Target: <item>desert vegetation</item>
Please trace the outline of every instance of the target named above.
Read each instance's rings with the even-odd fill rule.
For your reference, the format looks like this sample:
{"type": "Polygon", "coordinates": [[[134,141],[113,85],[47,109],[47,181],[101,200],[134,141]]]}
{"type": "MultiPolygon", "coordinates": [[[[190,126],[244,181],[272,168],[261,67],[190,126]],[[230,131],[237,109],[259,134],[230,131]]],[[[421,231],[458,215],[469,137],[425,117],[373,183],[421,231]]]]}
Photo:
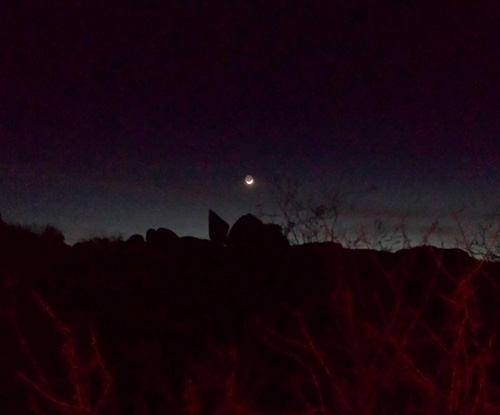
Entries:
{"type": "Polygon", "coordinates": [[[97,238],[68,247],[61,233],[52,227],[37,232],[0,221],[1,344],[0,411],[6,414],[114,415],[171,414],[309,414],[500,414],[499,265],[496,261],[497,233],[493,225],[480,228],[476,240],[463,230],[463,245],[449,250],[421,243],[414,247],[399,227],[405,247],[396,251],[371,249],[361,234],[358,245],[345,246],[335,233],[327,233],[320,220],[329,225],[341,212],[306,204],[299,207],[310,216],[288,216],[287,240],[277,225],[266,224],[252,215],[245,215],[231,226],[211,211],[210,216],[210,240],[182,237],[167,229],[153,229],[125,240],[97,238]],[[294,243],[302,228],[313,239],[306,243],[294,243]]]}
{"type": "Polygon", "coordinates": [[[272,184],[275,196],[271,210],[258,206],[259,216],[264,221],[280,225],[283,234],[292,245],[323,242],[333,242],[352,249],[372,249],[390,252],[420,246],[430,245],[445,248],[460,248],[475,258],[496,261],[500,260],[500,212],[498,207],[488,214],[478,218],[478,214],[471,214],[465,207],[454,211],[440,219],[429,216],[424,225],[417,230],[412,230],[408,214],[402,215],[398,220],[389,221],[385,218],[374,216],[359,219],[356,225],[349,224],[348,218],[353,215],[357,199],[362,198],[367,191],[348,192],[336,190],[327,185],[319,194],[311,195],[301,181],[288,178],[275,178],[272,184]],[[448,234],[446,239],[443,235],[444,230],[448,234]]]}

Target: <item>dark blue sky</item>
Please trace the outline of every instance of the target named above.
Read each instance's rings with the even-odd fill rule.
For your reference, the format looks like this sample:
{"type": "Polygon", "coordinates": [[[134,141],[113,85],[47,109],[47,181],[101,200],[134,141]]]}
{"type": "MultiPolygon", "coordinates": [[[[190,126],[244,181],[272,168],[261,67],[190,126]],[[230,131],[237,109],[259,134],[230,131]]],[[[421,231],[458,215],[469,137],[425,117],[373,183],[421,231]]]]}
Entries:
{"type": "Polygon", "coordinates": [[[423,226],[464,207],[477,220],[498,208],[500,176],[500,50],[498,46],[500,9],[493,2],[413,1],[247,1],[163,2],[158,0],[102,1],[67,0],[48,3],[41,0],[0,5],[0,212],[6,220],[23,223],[51,223],[63,229],[69,242],[98,234],[143,233],[149,227],[167,226],[182,235],[207,236],[207,210],[212,207],[230,222],[261,204],[270,210],[276,198],[272,185],[274,177],[299,179],[308,193],[334,189],[350,194],[351,207],[345,222],[353,227],[376,216],[392,220],[407,216],[423,226]],[[252,190],[243,186],[245,174],[254,174],[257,184],[252,190]]]}

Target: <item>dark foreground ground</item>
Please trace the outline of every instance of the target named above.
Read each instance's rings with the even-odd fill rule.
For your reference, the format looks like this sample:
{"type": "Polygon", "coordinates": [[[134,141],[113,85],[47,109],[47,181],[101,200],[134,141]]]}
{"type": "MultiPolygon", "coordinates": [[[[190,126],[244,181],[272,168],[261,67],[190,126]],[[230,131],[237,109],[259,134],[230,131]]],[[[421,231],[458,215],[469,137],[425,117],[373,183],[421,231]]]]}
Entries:
{"type": "Polygon", "coordinates": [[[462,251],[422,247],[390,253],[367,250],[349,250],[332,243],[290,246],[275,226],[265,225],[247,214],[230,229],[211,213],[211,241],[179,237],[167,230],[148,231],[145,239],[137,235],[125,242],[99,239],[67,247],[58,231],[49,229],[40,235],[0,222],[0,413],[7,415],[42,414],[105,415],[189,414],[500,414],[500,343],[497,335],[500,327],[500,264],[476,261],[462,251]]]}

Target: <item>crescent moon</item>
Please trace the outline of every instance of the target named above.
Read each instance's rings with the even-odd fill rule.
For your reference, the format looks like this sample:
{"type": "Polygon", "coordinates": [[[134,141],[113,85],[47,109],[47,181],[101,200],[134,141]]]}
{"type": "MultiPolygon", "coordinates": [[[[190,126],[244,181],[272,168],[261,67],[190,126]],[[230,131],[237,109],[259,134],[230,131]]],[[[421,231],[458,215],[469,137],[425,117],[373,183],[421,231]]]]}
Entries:
{"type": "Polygon", "coordinates": [[[245,181],[247,185],[252,185],[254,182],[254,180],[252,176],[249,175],[245,177],[245,181]]]}

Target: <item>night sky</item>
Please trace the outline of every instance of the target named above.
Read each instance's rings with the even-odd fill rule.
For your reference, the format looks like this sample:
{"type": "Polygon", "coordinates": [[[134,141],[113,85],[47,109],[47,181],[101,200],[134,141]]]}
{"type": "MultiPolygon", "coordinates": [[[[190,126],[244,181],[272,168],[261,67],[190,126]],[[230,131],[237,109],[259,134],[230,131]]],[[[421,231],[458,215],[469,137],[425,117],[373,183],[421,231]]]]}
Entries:
{"type": "Polygon", "coordinates": [[[284,1],[36,0],[2,1],[0,18],[0,213],[7,222],[53,224],[64,232],[68,243],[92,236],[143,233],[150,227],[167,227],[182,235],[207,237],[209,207],[231,223],[243,214],[272,210],[277,199],[274,181],[299,180],[306,194],[317,197],[337,191],[347,195],[344,222],[354,228],[377,217],[391,222],[407,216],[417,234],[436,220],[444,221],[462,208],[473,222],[498,210],[500,181],[500,6],[494,1],[402,0],[368,1],[284,1]],[[255,177],[255,186],[249,188],[243,181],[247,173],[255,177]]]}

